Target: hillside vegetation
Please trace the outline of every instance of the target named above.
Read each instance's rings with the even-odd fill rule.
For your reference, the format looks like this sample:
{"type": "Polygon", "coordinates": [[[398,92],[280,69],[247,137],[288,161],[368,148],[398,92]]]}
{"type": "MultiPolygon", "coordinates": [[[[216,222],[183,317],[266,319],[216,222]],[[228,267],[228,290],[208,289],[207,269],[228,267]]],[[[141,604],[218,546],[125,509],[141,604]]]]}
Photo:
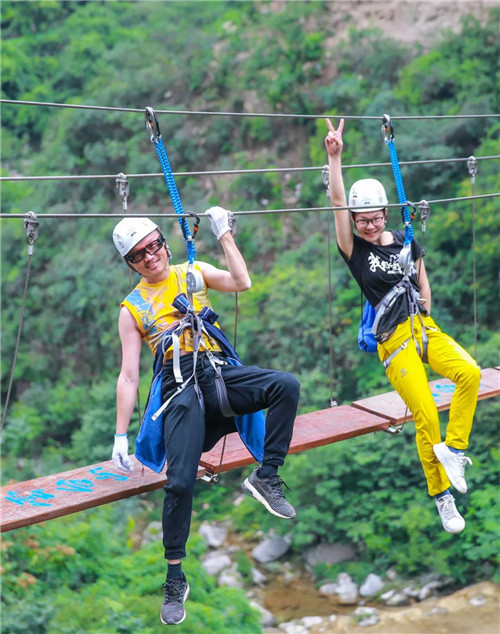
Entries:
{"type": "MultiPolygon", "coordinates": [[[[498,113],[498,9],[492,9],[481,21],[468,15],[459,34],[445,32],[426,49],[390,39],[376,30],[355,30],[348,19],[334,28],[329,2],[288,2],[277,11],[267,2],[2,2],[2,98],[132,108],[313,115],[377,117],[346,120],[344,160],[345,165],[389,162],[378,116],[498,113]]],[[[116,323],[120,301],[133,283],[115,251],[110,237],[116,218],[85,218],[87,214],[120,214],[122,209],[113,178],[2,183],[2,213],[63,213],[72,217],[57,220],[41,218],[11,399],[2,440],[2,479],[22,480],[110,458],[115,411],[114,393],[120,358],[116,323]]],[[[446,576],[457,586],[498,575],[498,404],[479,402],[471,446],[470,494],[460,499],[468,527],[458,539],[440,530],[418,460],[411,423],[400,436],[365,437],[290,457],[283,471],[299,516],[291,532],[295,552],[319,541],[349,541],[357,547],[359,575],[368,565],[381,572],[392,566],[411,575],[428,570],[446,576]]],[[[300,412],[316,410],[390,389],[378,360],[357,350],[360,295],[333,243],[327,252],[332,212],[240,215],[236,239],[251,268],[253,287],[238,299],[237,347],[243,361],[294,372],[302,382],[300,412]],[[328,291],[329,267],[332,275],[332,296],[328,291]]],[[[161,494],[154,494],[19,531],[4,543],[3,632],[154,632],[164,563],[159,545],[133,546],[141,525],[160,516],[161,494]]],[[[324,207],[327,203],[321,177],[326,129],[323,119],[159,114],[163,139],[175,172],[318,166],[318,171],[186,176],[176,178],[185,209],[201,212],[213,204],[243,210],[324,207]]],[[[425,237],[416,223],[416,237],[424,243],[436,321],[476,356],[481,367],[498,366],[499,218],[497,198],[434,204],[425,237]],[[476,256],[477,338],[474,331],[473,252],[476,256]]],[[[140,113],[2,105],[2,175],[73,175],[159,173],[160,167],[140,113]]],[[[400,161],[498,155],[499,118],[394,120],[400,161]]],[[[218,588],[197,564],[204,544],[193,536],[186,569],[194,588],[189,618],[179,631],[246,632],[260,632],[259,619],[241,591],[218,588]]],[[[2,397],[5,401],[18,328],[27,262],[23,220],[2,218],[2,397]]],[[[412,201],[444,199],[498,191],[496,161],[484,160],[472,187],[465,162],[425,163],[402,167],[406,193],[412,201]]],[[[239,531],[290,530],[246,500],[234,511],[230,499],[243,474],[235,472],[211,489],[199,487],[196,522],[230,515],[239,531]]],[[[163,178],[130,178],[130,213],[172,213],[172,207],[163,178]]],[[[391,202],[398,202],[390,166],[345,169],[345,183],[368,176],[383,179],[391,202]]],[[[222,265],[220,246],[204,220],[197,241],[197,258],[222,265]]],[[[234,297],[213,295],[214,306],[230,339],[234,330],[234,297]]],[[[186,256],[175,219],[160,220],[178,263],[186,256]]],[[[144,351],[141,400],[144,405],[150,381],[150,355],[144,351]]],[[[320,566],[317,580],[333,577],[337,570],[320,566]]],[[[391,228],[400,227],[400,213],[391,212],[391,228]]],[[[133,441],[139,421],[130,428],[133,441]]]]}

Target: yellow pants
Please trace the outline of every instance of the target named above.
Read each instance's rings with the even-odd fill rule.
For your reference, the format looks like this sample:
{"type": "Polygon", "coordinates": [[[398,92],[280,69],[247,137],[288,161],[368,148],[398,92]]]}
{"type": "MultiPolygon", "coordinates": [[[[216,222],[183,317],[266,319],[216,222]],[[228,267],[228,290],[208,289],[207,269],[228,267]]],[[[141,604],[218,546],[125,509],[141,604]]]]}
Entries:
{"type": "MultiPolygon", "coordinates": [[[[419,456],[427,482],[429,495],[433,496],[447,489],[450,484],[443,467],[434,455],[433,445],[441,442],[441,437],[438,412],[430,389],[424,365],[412,338],[410,318],[406,322],[399,324],[392,336],[385,342],[378,345],[379,358],[383,361],[406,340],[410,339],[409,344],[395,355],[386,371],[388,378],[411,412],[416,426],[416,443],[419,456]]],[[[451,403],[445,441],[447,445],[459,449],[467,448],[477,401],[480,378],[480,369],[473,358],[449,336],[441,331],[430,316],[425,316],[423,319],[428,338],[427,361],[432,370],[456,384],[451,403]]],[[[414,320],[414,334],[422,351],[422,327],[418,315],[414,320]]]]}

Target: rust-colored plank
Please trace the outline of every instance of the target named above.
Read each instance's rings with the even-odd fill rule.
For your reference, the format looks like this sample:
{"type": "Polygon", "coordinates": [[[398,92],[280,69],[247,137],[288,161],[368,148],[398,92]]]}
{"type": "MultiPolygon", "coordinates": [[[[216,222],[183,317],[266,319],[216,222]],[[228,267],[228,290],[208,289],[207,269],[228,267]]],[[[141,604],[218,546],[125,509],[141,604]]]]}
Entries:
{"type": "MultiPolygon", "coordinates": [[[[135,464],[135,470],[130,474],[118,471],[112,460],[52,475],[42,477],[19,483],[7,484],[0,489],[1,512],[0,532],[5,532],[118,500],[163,487],[166,481],[165,473],[159,474],[145,467],[142,475],[142,466],[134,457],[130,456],[135,464]]],[[[205,470],[199,466],[198,477],[204,476],[205,470]]]]}
{"type": "MultiPolygon", "coordinates": [[[[406,411],[406,407],[403,401],[396,391],[393,391],[353,402],[352,406],[390,419],[393,424],[399,424],[405,421],[407,422],[413,420],[411,412],[406,411]]],[[[478,396],[478,400],[494,397],[500,395],[500,377],[498,371],[493,368],[482,369],[478,396]]],[[[438,411],[442,411],[449,409],[455,386],[449,379],[439,379],[430,382],[433,397],[436,403],[438,411]]]]}
{"type": "MultiPolygon", "coordinates": [[[[387,429],[391,423],[388,419],[345,405],[300,415],[296,419],[289,453],[295,453],[368,433],[387,429]]],[[[255,461],[242,442],[237,434],[233,433],[227,436],[221,468],[221,473],[227,471],[251,464],[255,461]]],[[[211,473],[217,473],[220,465],[223,439],[211,451],[203,454],[199,463],[211,473]]]]}

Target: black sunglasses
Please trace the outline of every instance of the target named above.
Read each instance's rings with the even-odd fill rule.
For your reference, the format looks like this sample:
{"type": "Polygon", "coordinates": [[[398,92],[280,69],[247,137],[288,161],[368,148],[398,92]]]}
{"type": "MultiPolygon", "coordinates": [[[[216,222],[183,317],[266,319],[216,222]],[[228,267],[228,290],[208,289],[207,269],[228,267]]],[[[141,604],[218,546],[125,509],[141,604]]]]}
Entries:
{"type": "Polygon", "coordinates": [[[126,255],[124,259],[128,262],[132,264],[136,264],[143,260],[146,254],[153,255],[157,253],[162,247],[165,243],[165,238],[161,235],[160,237],[150,243],[145,247],[130,254],[126,255]]]}

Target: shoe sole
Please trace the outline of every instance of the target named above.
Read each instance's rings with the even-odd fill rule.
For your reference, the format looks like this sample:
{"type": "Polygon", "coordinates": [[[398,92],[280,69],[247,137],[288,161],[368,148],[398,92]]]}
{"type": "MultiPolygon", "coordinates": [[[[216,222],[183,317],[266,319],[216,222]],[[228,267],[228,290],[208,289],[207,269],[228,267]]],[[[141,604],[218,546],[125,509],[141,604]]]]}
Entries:
{"type": "MultiPolygon", "coordinates": [[[[185,620],[186,616],[186,612],[184,609],[184,614],[181,620],[178,621],[174,623],[168,623],[164,621],[162,617],[162,613],[160,611],[160,617],[162,624],[167,625],[177,625],[181,623],[185,620]]],[[[190,593],[190,588],[188,583],[183,600],[183,605],[188,598],[190,593]]]]}
{"type": "Polygon", "coordinates": [[[443,467],[451,483],[455,489],[459,492],[463,494],[467,493],[467,486],[465,483],[465,487],[461,486],[456,479],[449,474],[446,467],[446,454],[441,446],[435,445],[433,449],[435,455],[443,467]]]}
{"type": "Polygon", "coordinates": [[[457,534],[461,532],[465,529],[465,522],[463,526],[463,527],[457,530],[451,530],[443,526],[444,530],[450,534],[457,534]]]}
{"type": "Polygon", "coordinates": [[[290,517],[279,513],[272,508],[267,501],[249,481],[248,477],[243,483],[242,486],[243,491],[258,501],[263,504],[268,511],[272,514],[280,518],[289,520],[294,518],[295,514],[290,517]]]}

